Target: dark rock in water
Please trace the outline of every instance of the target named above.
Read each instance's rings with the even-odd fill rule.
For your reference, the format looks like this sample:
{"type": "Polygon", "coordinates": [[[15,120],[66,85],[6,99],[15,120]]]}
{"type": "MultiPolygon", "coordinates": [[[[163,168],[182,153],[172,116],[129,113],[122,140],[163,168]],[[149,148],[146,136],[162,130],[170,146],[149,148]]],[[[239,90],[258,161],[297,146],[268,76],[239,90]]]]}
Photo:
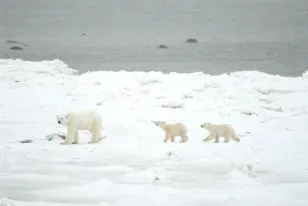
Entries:
{"type": "Polygon", "coordinates": [[[85,34],[87,33],[82,33],[83,36],[87,35],[85,34]]]}
{"type": "Polygon", "coordinates": [[[23,48],[18,46],[14,46],[9,48],[12,50],[23,50],[23,48]]]}
{"type": "Polygon", "coordinates": [[[7,40],[6,43],[18,43],[18,41],[14,40],[7,40]]]}
{"type": "Polygon", "coordinates": [[[162,44],[157,47],[158,48],[162,49],[169,48],[165,45],[162,44]]]}
{"type": "Polygon", "coordinates": [[[197,39],[193,38],[190,38],[186,40],[186,43],[197,43],[198,42],[197,39]]]}
{"type": "Polygon", "coordinates": [[[33,143],[33,140],[29,139],[24,140],[18,141],[21,143],[33,143]]]}

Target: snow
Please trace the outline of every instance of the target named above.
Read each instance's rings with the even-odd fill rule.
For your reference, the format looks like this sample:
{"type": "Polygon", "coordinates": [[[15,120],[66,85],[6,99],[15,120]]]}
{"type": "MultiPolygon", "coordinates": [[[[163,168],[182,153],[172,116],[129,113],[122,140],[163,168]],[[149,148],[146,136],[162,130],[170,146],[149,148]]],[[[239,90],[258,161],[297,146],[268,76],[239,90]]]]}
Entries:
{"type": "Polygon", "coordinates": [[[300,77],[286,77],[270,75],[256,71],[242,72],[212,76],[201,73],[179,74],[175,73],[165,74],[158,72],[112,72],[105,71],[84,73],[80,75],[60,60],[37,62],[31,62],[20,60],[0,60],[0,199],[0,205],[37,206],[97,205],[104,206],[137,206],[141,205],[196,206],[213,205],[244,206],[299,206],[308,204],[307,192],[308,188],[308,98],[308,81],[307,72],[300,77]],[[104,119],[102,134],[105,138],[98,144],[87,144],[91,133],[84,131],[80,133],[80,145],[60,145],[65,128],[57,124],[55,114],[71,109],[95,107],[102,115],[104,119]],[[232,140],[229,144],[224,144],[222,138],[219,144],[201,141],[208,133],[199,126],[206,121],[217,123],[229,123],[233,125],[242,140],[238,143],[232,140]],[[187,125],[189,139],[187,143],[177,143],[181,140],[177,137],[175,143],[163,143],[164,133],[150,121],[154,120],[181,121],[187,125]],[[33,143],[21,144],[20,140],[32,139],[33,143]]]}

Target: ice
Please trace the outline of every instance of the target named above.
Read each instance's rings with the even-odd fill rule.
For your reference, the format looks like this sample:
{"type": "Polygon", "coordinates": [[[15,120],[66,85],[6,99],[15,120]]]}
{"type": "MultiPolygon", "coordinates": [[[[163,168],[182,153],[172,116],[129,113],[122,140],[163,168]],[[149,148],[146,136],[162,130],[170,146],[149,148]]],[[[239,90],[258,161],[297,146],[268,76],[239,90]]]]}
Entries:
{"type": "Polygon", "coordinates": [[[116,206],[162,205],[175,206],[189,205],[268,206],[274,205],[287,206],[299,206],[308,204],[307,192],[308,188],[308,105],[308,86],[307,71],[301,77],[287,77],[270,75],[256,71],[246,72],[237,72],[215,76],[198,73],[185,74],[152,72],[99,71],[80,74],[60,60],[37,62],[18,60],[0,60],[0,142],[0,205],[43,206],[93,205],[116,206]],[[87,144],[92,135],[86,131],[80,132],[80,145],[59,145],[66,128],[56,124],[56,114],[73,109],[95,107],[103,116],[103,138],[99,144],[87,144]],[[207,121],[217,123],[229,123],[233,125],[241,139],[239,143],[232,141],[228,144],[201,141],[209,133],[199,126],[207,121]],[[152,121],[163,120],[170,122],[181,121],[187,125],[189,139],[187,143],[177,143],[181,140],[177,137],[175,143],[163,143],[164,133],[152,121]],[[25,145],[19,142],[29,139],[34,141],[25,145]]]}

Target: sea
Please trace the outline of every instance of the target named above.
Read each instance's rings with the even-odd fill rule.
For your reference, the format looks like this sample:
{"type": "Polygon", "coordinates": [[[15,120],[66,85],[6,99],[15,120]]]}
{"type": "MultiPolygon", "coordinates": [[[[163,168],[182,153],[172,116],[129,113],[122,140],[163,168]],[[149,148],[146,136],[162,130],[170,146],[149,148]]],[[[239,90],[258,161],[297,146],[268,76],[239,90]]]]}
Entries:
{"type": "Polygon", "coordinates": [[[88,0],[0,0],[0,59],[20,59],[32,61],[38,61],[59,59],[81,73],[100,70],[107,71],[161,71],[165,73],[175,72],[180,73],[202,72],[212,75],[216,75],[238,71],[246,71],[257,70],[271,74],[286,76],[299,76],[308,69],[308,0],[88,0]],[[197,41],[189,44],[186,39],[194,39],[197,41]],[[15,46],[21,49],[10,49],[15,46]],[[162,45],[167,48],[158,48],[162,45]]]}

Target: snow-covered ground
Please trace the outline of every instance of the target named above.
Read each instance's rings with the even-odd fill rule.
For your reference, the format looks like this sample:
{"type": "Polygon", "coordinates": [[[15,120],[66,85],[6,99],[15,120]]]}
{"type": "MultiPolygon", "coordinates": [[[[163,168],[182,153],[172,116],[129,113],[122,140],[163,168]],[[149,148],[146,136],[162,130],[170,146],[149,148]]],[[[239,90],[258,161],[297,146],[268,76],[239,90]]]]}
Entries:
{"type": "Polygon", "coordinates": [[[308,205],[308,73],[304,73],[302,77],[290,78],[269,75],[258,72],[236,72],[229,75],[210,76],[202,73],[182,74],[164,74],[157,72],[95,72],[79,75],[60,61],[28,62],[20,60],[0,60],[0,199],[0,205],[37,206],[97,205],[104,206],[212,206],[293,206],[308,205]],[[79,145],[60,145],[63,139],[45,140],[48,133],[65,133],[65,128],[56,124],[56,114],[69,109],[96,107],[104,118],[103,140],[98,144],[86,144],[90,139],[90,132],[81,132],[79,145]],[[208,133],[199,126],[206,121],[217,123],[229,123],[233,125],[241,138],[241,142],[219,143],[205,142],[201,141],[208,133]],[[175,143],[163,143],[164,133],[150,121],[152,120],[181,121],[187,125],[189,138],[188,143],[179,143],[179,137],[175,143]],[[32,139],[33,143],[21,144],[19,140],[32,139]]]}

